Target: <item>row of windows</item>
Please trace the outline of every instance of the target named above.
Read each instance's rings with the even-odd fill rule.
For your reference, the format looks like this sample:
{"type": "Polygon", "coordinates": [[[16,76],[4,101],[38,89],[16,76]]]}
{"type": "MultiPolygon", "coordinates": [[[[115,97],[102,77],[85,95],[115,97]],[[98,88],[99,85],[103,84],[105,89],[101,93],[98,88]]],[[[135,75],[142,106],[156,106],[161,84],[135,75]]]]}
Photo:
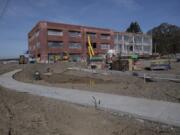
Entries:
{"type": "Polygon", "coordinates": [[[58,42],[52,41],[54,42],[48,42],[48,47],[51,48],[62,48],[63,46],[63,42],[58,42]]]}
{"type": "Polygon", "coordinates": [[[74,49],[81,49],[81,43],[69,43],[69,48],[74,49]]]}
{"type": "MultiPolygon", "coordinates": [[[[63,48],[63,42],[61,42],[49,41],[48,43],[48,47],[51,48],[63,48]]],[[[72,42],[70,43],[69,44],[69,48],[74,49],[81,49],[82,47],[81,43],[72,42]]],[[[100,48],[105,50],[110,49],[110,45],[108,44],[100,44],[100,48]]],[[[96,48],[96,43],[95,45],[93,45],[95,44],[92,44],[93,48],[96,48]]]]}
{"type": "Polygon", "coordinates": [[[152,42],[152,38],[148,36],[140,35],[134,35],[136,36],[132,35],[116,35],[115,38],[115,42],[120,41],[124,41],[130,43],[135,43],[139,44],[137,43],[142,44],[151,44],[152,42]]]}
{"type": "Polygon", "coordinates": [[[63,36],[63,31],[57,30],[48,30],[48,35],[59,36],[63,36]]]}
{"type": "MultiPolygon", "coordinates": [[[[125,47],[124,45],[124,50],[127,51],[141,51],[150,52],[151,50],[151,46],[145,46],[139,45],[135,45],[133,49],[133,45],[126,45],[125,47]]],[[[117,47],[118,50],[122,50],[122,46],[120,43],[117,47]]]]}
{"type": "MultiPolygon", "coordinates": [[[[48,31],[48,35],[57,36],[63,36],[63,31],[61,30],[53,30],[49,29],[48,31]]],[[[82,35],[80,31],[70,31],[68,32],[71,38],[72,37],[81,37],[81,35],[82,35]]],[[[102,39],[108,39],[108,41],[111,37],[110,34],[101,34],[100,37],[102,39]]],[[[87,31],[87,35],[91,37],[92,38],[96,38],[97,33],[96,35],[96,33],[88,32],[87,31]]]]}
{"type": "MultiPolygon", "coordinates": [[[[55,30],[49,29],[48,31],[48,35],[57,36],[63,36],[63,31],[61,30],[55,30]]],[[[82,35],[80,31],[70,31],[68,32],[70,37],[81,37],[81,35],[82,35]]],[[[110,34],[102,34],[101,33],[100,38],[103,39],[109,40],[111,38],[110,34]]],[[[29,40],[30,42],[39,36],[39,31],[38,31],[33,35],[29,38],[29,40]]],[[[87,36],[90,36],[91,39],[96,38],[96,34],[97,33],[87,32],[87,36]]]]}

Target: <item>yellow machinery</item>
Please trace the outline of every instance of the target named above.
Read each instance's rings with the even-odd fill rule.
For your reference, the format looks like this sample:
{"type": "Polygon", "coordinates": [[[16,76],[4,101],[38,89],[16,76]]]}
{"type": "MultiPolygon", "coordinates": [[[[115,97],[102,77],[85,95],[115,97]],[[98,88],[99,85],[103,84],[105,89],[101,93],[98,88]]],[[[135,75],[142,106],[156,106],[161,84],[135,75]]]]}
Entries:
{"type": "Polygon", "coordinates": [[[69,59],[70,57],[68,52],[64,51],[60,54],[49,54],[49,57],[48,55],[49,58],[48,57],[50,64],[51,63],[55,63],[59,61],[69,61],[69,59]]]}
{"type": "Polygon", "coordinates": [[[88,51],[90,58],[91,59],[95,54],[91,44],[90,37],[89,35],[88,37],[88,51]]]}
{"type": "Polygon", "coordinates": [[[26,64],[27,63],[26,59],[24,55],[20,55],[19,60],[19,64],[26,64]]]}
{"type": "Polygon", "coordinates": [[[63,56],[61,57],[63,57],[63,61],[68,61],[69,59],[69,53],[67,52],[63,52],[63,56]]]}
{"type": "Polygon", "coordinates": [[[90,65],[92,69],[102,69],[104,67],[104,63],[103,58],[102,56],[97,56],[99,55],[96,56],[91,43],[90,36],[88,36],[88,47],[89,61],[89,65],[90,65]]]}

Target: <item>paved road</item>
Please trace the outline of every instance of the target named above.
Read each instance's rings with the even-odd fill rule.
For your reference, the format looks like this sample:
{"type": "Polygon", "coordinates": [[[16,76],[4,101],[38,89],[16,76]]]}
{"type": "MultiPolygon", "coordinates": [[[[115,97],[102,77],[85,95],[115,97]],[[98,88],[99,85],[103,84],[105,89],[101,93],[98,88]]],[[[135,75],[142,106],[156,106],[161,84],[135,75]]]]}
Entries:
{"type": "Polygon", "coordinates": [[[118,112],[131,114],[132,115],[136,117],[153,121],[160,122],[180,127],[180,104],[176,103],[167,102],[138,98],[108,94],[95,92],[81,91],[80,90],[60,88],[50,87],[39,85],[29,84],[17,81],[12,78],[13,74],[21,70],[16,70],[11,72],[4,74],[0,76],[0,85],[9,89],[21,92],[26,92],[31,94],[36,95],[52,98],[61,100],[83,105],[94,106],[93,99],[92,97],[95,97],[97,101],[100,100],[100,106],[102,109],[106,109],[118,112]]]}

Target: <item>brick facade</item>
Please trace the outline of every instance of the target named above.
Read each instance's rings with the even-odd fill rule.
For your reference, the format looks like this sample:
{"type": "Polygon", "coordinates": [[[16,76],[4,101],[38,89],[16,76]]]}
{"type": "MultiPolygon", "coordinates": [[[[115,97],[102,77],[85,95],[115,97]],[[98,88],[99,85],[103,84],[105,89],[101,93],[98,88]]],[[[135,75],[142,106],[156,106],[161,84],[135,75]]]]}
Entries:
{"type": "Polygon", "coordinates": [[[101,55],[106,53],[108,49],[113,49],[114,47],[114,40],[113,42],[114,33],[113,31],[109,29],[105,29],[90,27],[74,25],[58,23],[46,22],[40,21],[28,34],[28,49],[30,53],[31,56],[35,58],[39,58],[41,62],[46,62],[49,60],[49,56],[54,54],[59,55],[64,52],[68,52],[69,54],[73,56],[74,55],[78,56],[82,58],[86,58],[88,54],[87,49],[87,39],[88,35],[90,35],[94,50],[96,55],[101,55]]]}

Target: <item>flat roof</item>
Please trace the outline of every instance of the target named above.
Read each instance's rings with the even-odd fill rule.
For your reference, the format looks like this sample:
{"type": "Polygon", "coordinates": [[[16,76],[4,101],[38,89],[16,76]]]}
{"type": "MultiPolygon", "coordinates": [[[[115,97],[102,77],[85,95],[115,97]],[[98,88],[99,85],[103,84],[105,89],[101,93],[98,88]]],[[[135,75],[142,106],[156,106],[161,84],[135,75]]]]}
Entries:
{"type": "Polygon", "coordinates": [[[81,25],[72,24],[64,23],[51,22],[47,21],[41,21],[38,23],[47,23],[47,26],[49,24],[62,25],[72,26],[85,28],[90,29],[102,30],[107,31],[113,31],[111,29],[105,28],[96,27],[81,25]]]}

